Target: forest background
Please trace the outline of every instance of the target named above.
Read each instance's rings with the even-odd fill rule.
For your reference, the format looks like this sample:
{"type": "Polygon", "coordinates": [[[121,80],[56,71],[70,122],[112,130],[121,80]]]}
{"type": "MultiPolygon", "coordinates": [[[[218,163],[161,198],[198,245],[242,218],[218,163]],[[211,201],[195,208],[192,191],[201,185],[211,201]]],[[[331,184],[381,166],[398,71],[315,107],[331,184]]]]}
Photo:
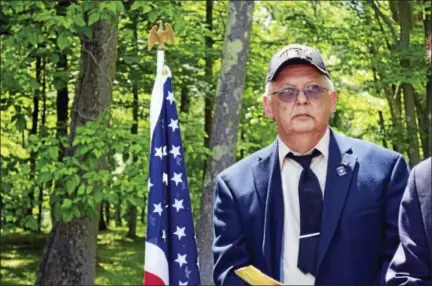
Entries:
{"type": "Polygon", "coordinates": [[[271,56],[282,47],[292,43],[306,44],[319,49],[325,60],[339,97],[337,110],[331,120],[331,126],[340,133],[372,142],[402,153],[411,167],[432,153],[432,72],[426,54],[427,45],[431,46],[432,20],[432,3],[426,0],[406,1],[255,1],[107,1],[61,0],[56,1],[2,1],[0,22],[1,44],[1,155],[0,221],[1,239],[1,285],[25,285],[55,283],[63,285],[141,285],[143,274],[150,130],[149,123],[150,96],[156,72],[156,49],[146,50],[149,29],[159,20],[172,24],[177,41],[176,45],[168,44],[164,60],[173,73],[173,88],[179,116],[189,185],[199,247],[202,282],[211,284],[211,206],[215,173],[275,140],[275,124],[264,116],[262,105],[266,72],[271,56]],[[64,247],[70,240],[73,249],[64,247]]]}

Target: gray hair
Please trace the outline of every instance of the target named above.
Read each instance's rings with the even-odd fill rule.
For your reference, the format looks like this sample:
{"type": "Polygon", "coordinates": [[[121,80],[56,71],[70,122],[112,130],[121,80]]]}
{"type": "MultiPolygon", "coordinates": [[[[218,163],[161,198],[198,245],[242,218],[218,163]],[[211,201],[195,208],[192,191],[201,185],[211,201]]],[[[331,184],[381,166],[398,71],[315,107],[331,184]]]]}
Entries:
{"type": "MultiPolygon", "coordinates": [[[[328,78],[325,74],[324,76],[326,83],[327,87],[325,87],[329,89],[329,92],[334,92],[335,90],[333,83],[330,78],[328,78]]],[[[264,94],[265,96],[269,96],[270,90],[271,82],[267,82],[265,86],[265,90],[264,94]]]]}

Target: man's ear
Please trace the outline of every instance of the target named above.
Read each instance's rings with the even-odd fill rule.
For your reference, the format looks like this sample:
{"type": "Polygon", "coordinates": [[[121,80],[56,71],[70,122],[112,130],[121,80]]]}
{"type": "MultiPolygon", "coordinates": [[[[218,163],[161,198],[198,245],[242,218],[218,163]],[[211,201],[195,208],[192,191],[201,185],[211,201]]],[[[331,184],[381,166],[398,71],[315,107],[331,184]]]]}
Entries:
{"type": "Polygon", "coordinates": [[[271,98],[268,96],[265,95],[261,98],[263,98],[263,103],[265,115],[270,118],[273,119],[274,117],[271,104],[271,98]]]}
{"type": "Polygon", "coordinates": [[[330,101],[331,99],[331,110],[333,114],[336,110],[337,102],[337,93],[336,91],[332,91],[330,97],[331,97],[330,101]]]}

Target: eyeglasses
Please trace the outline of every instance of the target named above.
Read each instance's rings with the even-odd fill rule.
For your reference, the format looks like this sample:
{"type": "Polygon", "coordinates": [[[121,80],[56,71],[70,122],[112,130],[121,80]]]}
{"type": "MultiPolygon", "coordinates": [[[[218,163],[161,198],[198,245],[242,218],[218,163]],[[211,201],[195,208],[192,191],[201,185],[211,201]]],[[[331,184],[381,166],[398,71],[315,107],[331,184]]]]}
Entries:
{"type": "MultiPolygon", "coordinates": [[[[291,87],[287,87],[280,91],[274,92],[269,95],[272,95],[277,94],[280,101],[285,102],[292,102],[296,100],[298,95],[299,95],[300,90],[296,88],[291,87]]],[[[328,89],[317,84],[312,84],[307,86],[302,90],[304,94],[308,99],[309,100],[316,100],[320,98],[324,92],[324,91],[328,91],[328,89]]]]}

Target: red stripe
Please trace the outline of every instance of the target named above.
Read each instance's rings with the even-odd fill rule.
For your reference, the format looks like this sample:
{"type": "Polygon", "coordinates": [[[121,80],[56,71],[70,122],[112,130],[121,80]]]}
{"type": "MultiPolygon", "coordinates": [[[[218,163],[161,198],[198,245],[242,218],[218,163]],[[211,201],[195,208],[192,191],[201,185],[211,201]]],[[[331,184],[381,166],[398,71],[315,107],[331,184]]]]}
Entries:
{"type": "Polygon", "coordinates": [[[157,276],[151,273],[145,271],[144,274],[144,276],[143,285],[164,286],[165,286],[164,282],[157,276]]]}

